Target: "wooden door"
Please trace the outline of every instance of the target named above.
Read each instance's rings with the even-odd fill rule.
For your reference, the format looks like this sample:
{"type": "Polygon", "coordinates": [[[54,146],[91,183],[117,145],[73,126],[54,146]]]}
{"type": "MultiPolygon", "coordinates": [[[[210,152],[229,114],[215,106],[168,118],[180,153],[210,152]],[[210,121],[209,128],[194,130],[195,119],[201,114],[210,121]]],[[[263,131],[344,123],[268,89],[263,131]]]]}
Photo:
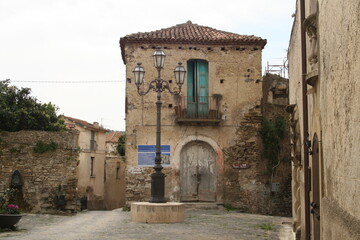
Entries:
{"type": "Polygon", "coordinates": [[[319,143],[317,137],[315,133],[313,140],[313,144],[312,151],[313,149],[312,158],[312,168],[311,189],[311,194],[312,198],[311,207],[312,221],[311,219],[312,225],[312,239],[316,240],[320,240],[320,174],[319,153],[319,143]]]}
{"type": "Polygon", "coordinates": [[[181,158],[180,180],[181,182],[181,201],[215,201],[216,197],[216,181],[215,160],[216,156],[215,152],[210,145],[204,142],[198,141],[193,141],[184,146],[181,152],[180,158],[181,158]]]}

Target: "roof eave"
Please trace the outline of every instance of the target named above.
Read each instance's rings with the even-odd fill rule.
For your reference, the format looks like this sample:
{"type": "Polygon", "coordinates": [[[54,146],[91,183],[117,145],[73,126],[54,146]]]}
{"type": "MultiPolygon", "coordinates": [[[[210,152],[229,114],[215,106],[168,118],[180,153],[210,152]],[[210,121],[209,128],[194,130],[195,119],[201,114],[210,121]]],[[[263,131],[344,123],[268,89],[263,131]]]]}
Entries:
{"type": "Polygon", "coordinates": [[[119,40],[121,51],[122,59],[125,65],[126,64],[125,51],[125,45],[128,44],[135,44],[133,43],[142,44],[190,44],[213,45],[255,45],[260,46],[262,50],[263,49],[267,43],[266,39],[241,40],[215,40],[211,41],[207,40],[201,41],[202,40],[197,41],[184,39],[161,39],[157,38],[151,39],[135,39],[124,37],[119,40]]]}

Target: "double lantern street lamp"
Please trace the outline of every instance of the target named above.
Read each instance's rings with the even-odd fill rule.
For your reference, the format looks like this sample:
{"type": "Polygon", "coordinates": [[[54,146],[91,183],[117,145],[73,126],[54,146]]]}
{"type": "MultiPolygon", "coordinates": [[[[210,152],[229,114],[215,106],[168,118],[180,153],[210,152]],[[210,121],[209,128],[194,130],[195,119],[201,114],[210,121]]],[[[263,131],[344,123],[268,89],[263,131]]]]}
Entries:
{"type": "Polygon", "coordinates": [[[139,62],[133,71],[138,92],[140,96],[146,95],[151,89],[157,92],[157,99],[156,104],[157,108],[156,137],[156,152],[155,163],[154,167],[155,172],[151,174],[151,197],[149,202],[156,203],[165,203],[166,201],[164,197],[165,189],[165,175],[162,171],[163,168],[161,164],[161,131],[160,127],[161,123],[161,93],[166,89],[173,95],[179,95],[181,91],[181,88],[184,82],[186,71],[180,62],[178,66],[177,65],[174,71],[176,82],[179,87],[178,91],[171,89],[168,81],[161,79],[161,69],[163,69],[166,55],[162,50],[158,47],[153,55],[154,61],[154,65],[157,70],[158,74],[157,78],[149,83],[148,89],[145,91],[140,90],[140,86],[143,84],[143,80],[145,73],[145,71],[139,62]]]}

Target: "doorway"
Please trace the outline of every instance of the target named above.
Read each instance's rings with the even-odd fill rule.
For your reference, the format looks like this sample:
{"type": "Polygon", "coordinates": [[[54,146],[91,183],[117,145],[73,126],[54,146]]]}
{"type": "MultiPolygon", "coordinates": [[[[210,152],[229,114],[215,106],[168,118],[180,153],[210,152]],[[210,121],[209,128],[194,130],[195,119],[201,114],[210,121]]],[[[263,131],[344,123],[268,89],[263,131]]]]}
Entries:
{"type": "Polygon", "coordinates": [[[311,191],[312,201],[310,205],[311,206],[311,210],[312,218],[311,216],[312,228],[312,235],[313,235],[312,239],[316,240],[320,240],[320,177],[319,150],[319,143],[316,133],[313,138],[312,159],[312,172],[311,191]]]}
{"type": "Polygon", "coordinates": [[[182,149],[180,155],[180,171],[181,193],[181,201],[210,202],[214,202],[216,199],[216,155],[214,150],[208,143],[200,141],[192,141],[185,145],[182,149]]]}

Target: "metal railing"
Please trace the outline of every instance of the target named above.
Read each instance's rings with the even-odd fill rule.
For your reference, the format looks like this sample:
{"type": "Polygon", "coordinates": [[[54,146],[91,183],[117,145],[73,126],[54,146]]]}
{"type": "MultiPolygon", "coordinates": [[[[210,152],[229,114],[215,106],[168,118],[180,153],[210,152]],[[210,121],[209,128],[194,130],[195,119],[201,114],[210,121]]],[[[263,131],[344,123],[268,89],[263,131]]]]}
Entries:
{"type": "Polygon", "coordinates": [[[200,122],[205,121],[203,122],[210,121],[215,121],[217,122],[221,120],[220,105],[221,95],[215,95],[213,96],[196,96],[198,97],[190,96],[178,96],[178,100],[177,105],[175,108],[176,113],[178,122],[186,121],[188,122],[193,121],[200,122]]]}

